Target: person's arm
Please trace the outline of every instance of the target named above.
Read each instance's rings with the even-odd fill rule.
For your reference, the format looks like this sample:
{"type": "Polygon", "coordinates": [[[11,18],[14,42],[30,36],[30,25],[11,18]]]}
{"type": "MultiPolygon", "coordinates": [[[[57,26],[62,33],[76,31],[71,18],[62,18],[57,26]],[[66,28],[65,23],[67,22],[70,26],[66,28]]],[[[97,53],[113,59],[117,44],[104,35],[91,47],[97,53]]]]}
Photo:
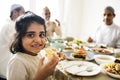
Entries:
{"type": "MultiPolygon", "coordinates": [[[[118,38],[116,45],[117,48],[120,48],[120,31],[117,36],[118,36],[117,40],[118,38]]],[[[120,30],[120,29],[119,28],[119,30],[120,30]]]]}
{"type": "Polygon", "coordinates": [[[57,21],[57,26],[59,26],[60,28],[61,25],[59,20],[55,19],[56,23],[57,21]]]}
{"type": "Polygon", "coordinates": [[[61,28],[59,24],[58,25],[54,22],[53,21],[54,31],[57,35],[58,36],[60,36],[61,38],[62,34],[61,28]]]}
{"type": "Polygon", "coordinates": [[[101,26],[100,26],[98,27],[97,27],[95,31],[92,35],[88,37],[87,42],[92,43],[92,42],[96,42],[96,37],[99,35],[97,34],[98,32],[101,28],[101,26]]]}
{"type": "Polygon", "coordinates": [[[1,35],[0,41],[1,45],[2,43],[3,45],[8,47],[10,43],[14,36],[15,31],[14,27],[15,25],[15,23],[11,21],[7,21],[3,27],[2,28],[0,32],[0,37],[1,35]]]}
{"type": "Polygon", "coordinates": [[[58,64],[59,60],[58,56],[53,54],[53,56],[49,59],[47,63],[44,63],[44,58],[41,58],[39,64],[37,72],[35,75],[34,79],[32,80],[44,80],[49,77],[49,76],[53,74],[54,71],[57,64],[58,64]]]}

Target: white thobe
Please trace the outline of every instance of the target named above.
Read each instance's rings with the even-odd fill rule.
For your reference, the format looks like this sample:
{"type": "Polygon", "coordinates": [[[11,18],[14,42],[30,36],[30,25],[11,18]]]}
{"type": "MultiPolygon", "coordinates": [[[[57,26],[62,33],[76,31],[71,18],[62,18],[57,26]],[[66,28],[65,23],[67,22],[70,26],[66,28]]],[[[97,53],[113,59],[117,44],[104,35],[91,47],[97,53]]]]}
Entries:
{"type": "Polygon", "coordinates": [[[97,28],[96,32],[95,32],[93,37],[92,37],[94,41],[95,42],[101,44],[105,44],[111,47],[118,48],[120,48],[120,27],[113,23],[112,25],[107,25],[103,24],[99,27],[97,28]]]}
{"type": "Polygon", "coordinates": [[[5,78],[6,78],[6,72],[7,64],[12,54],[9,49],[11,41],[13,40],[13,37],[15,33],[15,22],[9,19],[8,19],[5,24],[2,28],[0,32],[0,77],[5,78]]]}

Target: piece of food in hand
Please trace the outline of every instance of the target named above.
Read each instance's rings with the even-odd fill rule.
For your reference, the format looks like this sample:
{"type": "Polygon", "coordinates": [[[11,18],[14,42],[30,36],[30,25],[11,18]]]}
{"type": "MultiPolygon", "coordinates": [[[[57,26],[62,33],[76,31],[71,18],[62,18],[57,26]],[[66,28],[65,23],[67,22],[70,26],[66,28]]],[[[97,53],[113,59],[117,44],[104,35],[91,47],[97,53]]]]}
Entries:
{"type": "Polygon", "coordinates": [[[45,56],[49,59],[54,55],[52,54],[57,54],[57,50],[54,48],[46,48],[44,49],[46,52],[45,56]]]}
{"type": "Polygon", "coordinates": [[[44,50],[46,51],[45,55],[48,59],[52,58],[53,54],[56,54],[56,57],[57,55],[60,61],[63,60],[64,60],[65,56],[61,55],[64,54],[62,52],[58,52],[56,48],[45,48],[44,50]]]}

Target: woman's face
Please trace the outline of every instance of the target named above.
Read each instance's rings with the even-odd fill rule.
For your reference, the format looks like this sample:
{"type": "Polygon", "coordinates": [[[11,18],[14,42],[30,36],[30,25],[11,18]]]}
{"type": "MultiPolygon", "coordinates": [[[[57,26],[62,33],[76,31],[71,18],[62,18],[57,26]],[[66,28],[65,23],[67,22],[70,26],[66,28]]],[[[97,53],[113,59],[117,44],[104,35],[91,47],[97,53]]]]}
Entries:
{"type": "Polygon", "coordinates": [[[37,54],[40,50],[44,48],[45,44],[45,37],[46,39],[45,35],[44,26],[35,22],[31,24],[28,28],[28,30],[27,30],[25,35],[22,39],[22,44],[25,51],[25,53],[33,55],[37,55],[37,54]]]}

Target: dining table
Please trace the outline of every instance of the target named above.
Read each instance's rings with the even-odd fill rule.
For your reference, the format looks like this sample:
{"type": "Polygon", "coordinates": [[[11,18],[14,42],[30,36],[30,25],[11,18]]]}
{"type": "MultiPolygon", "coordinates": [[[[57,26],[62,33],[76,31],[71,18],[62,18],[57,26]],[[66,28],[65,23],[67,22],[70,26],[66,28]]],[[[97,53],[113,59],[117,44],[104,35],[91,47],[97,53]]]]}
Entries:
{"type": "MultiPolygon", "coordinates": [[[[74,75],[67,72],[65,70],[62,66],[69,65],[66,63],[68,63],[72,61],[81,61],[85,62],[83,61],[87,62],[92,63],[97,65],[101,68],[99,63],[98,65],[95,61],[96,60],[89,60],[79,59],[81,60],[77,59],[73,60],[67,59],[65,60],[60,62],[57,66],[57,68],[55,74],[56,80],[120,80],[120,79],[114,78],[105,73],[102,69],[100,71],[98,74],[90,76],[84,76],[74,75]],[[61,66],[61,63],[64,63],[65,61],[65,64],[61,66]]],[[[115,55],[110,55],[113,56],[115,55]]]]}
{"type": "MultiPolygon", "coordinates": [[[[104,71],[102,69],[100,65],[101,64],[96,63],[96,62],[93,57],[93,56],[97,54],[93,52],[94,54],[94,55],[90,53],[89,52],[90,55],[88,56],[92,56],[89,61],[89,59],[85,60],[87,59],[70,59],[70,52],[64,52],[64,50],[62,50],[65,55],[66,55],[66,59],[62,61],[60,61],[56,67],[55,71],[53,75],[55,78],[55,80],[120,80],[120,79],[116,78],[114,78],[110,76],[104,71]],[[89,76],[83,75],[75,75],[68,72],[67,72],[63,66],[69,65],[67,64],[71,62],[72,61],[76,61],[80,62],[78,61],[83,62],[81,61],[88,63],[86,62],[99,66],[100,68],[100,69],[99,73],[92,75],[87,75],[89,76]],[[66,64],[61,64],[64,63],[66,64]]],[[[59,44],[59,45],[55,42],[56,43],[51,42],[53,43],[50,43],[52,47],[55,47],[59,49],[59,48],[63,48],[62,49],[66,46],[63,47],[63,44],[59,44]]],[[[87,44],[87,47],[93,47],[94,45],[93,44],[89,46],[87,44]]],[[[110,56],[116,56],[114,54],[110,54],[110,56]]],[[[81,43],[79,40],[80,44],[81,44],[81,43]]],[[[100,54],[103,55],[105,54],[100,54]]]]}
{"type": "Polygon", "coordinates": [[[64,71],[64,69],[60,66],[58,64],[57,68],[55,76],[56,76],[56,80],[120,80],[120,79],[117,79],[113,78],[105,73],[101,70],[99,74],[92,76],[78,76],[70,74],[64,71]]]}

